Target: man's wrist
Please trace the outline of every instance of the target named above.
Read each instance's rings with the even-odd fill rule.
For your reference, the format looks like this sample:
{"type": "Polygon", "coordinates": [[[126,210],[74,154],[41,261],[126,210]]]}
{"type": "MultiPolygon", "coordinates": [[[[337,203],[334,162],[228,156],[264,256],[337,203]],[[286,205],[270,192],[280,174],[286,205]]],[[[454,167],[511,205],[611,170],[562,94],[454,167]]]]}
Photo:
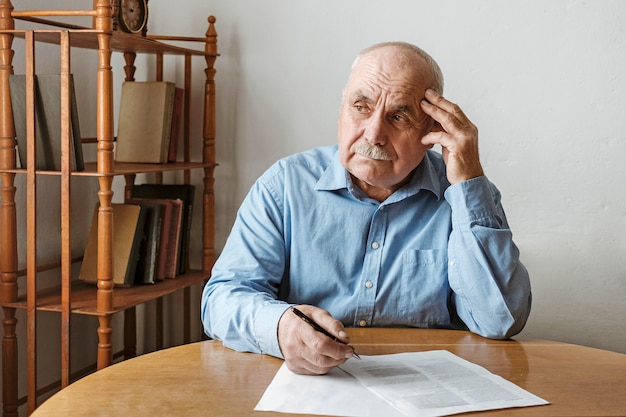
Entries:
{"type": "Polygon", "coordinates": [[[458,225],[473,222],[481,218],[494,216],[496,210],[496,206],[489,181],[486,176],[483,175],[452,185],[446,189],[444,195],[452,209],[452,223],[458,225]]]}
{"type": "Polygon", "coordinates": [[[259,347],[262,353],[281,358],[283,357],[278,341],[278,324],[282,316],[290,305],[281,301],[275,300],[267,303],[260,307],[255,317],[255,335],[259,347]]]}

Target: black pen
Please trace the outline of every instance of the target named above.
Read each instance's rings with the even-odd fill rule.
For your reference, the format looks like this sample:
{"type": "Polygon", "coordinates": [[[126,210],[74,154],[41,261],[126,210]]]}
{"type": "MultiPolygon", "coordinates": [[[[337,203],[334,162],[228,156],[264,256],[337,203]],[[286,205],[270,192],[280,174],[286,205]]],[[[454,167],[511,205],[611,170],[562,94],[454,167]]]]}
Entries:
{"type": "MultiPolygon", "coordinates": [[[[291,306],[290,309],[300,318],[314,329],[317,331],[322,333],[333,340],[340,343],[346,344],[338,338],[330,333],[311,318],[301,311],[295,307],[291,306]]],[[[352,346],[353,352],[353,357],[360,359],[360,357],[352,346]]]]}

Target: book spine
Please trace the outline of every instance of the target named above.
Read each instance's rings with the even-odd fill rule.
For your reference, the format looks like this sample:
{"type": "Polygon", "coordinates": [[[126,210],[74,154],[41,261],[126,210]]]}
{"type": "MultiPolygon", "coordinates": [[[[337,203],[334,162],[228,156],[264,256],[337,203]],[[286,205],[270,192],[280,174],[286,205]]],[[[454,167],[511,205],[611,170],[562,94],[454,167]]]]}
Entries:
{"type": "Polygon", "coordinates": [[[123,286],[131,286],[136,283],[136,273],[140,258],[142,242],[146,239],[145,232],[145,228],[146,210],[142,206],[137,221],[129,258],[126,271],[124,275],[123,286]]]}
{"type": "Polygon", "coordinates": [[[172,119],[170,138],[169,143],[168,162],[176,162],[177,158],[178,145],[180,133],[180,123],[181,121],[184,103],[184,89],[176,87],[175,92],[172,119]]]}
{"type": "Polygon", "coordinates": [[[174,200],[172,210],[172,220],[170,224],[169,243],[170,251],[167,258],[165,276],[167,278],[175,278],[179,272],[180,243],[181,239],[183,208],[183,200],[174,200]]]}

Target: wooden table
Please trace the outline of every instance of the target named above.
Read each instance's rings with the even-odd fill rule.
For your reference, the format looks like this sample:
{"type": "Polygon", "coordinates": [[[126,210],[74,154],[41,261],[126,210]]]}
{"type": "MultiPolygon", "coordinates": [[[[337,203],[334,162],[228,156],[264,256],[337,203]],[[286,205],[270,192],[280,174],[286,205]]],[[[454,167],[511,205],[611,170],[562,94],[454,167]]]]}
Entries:
{"type": "MultiPolygon", "coordinates": [[[[263,355],[234,352],[216,341],[205,341],[158,351],[116,364],[83,378],[57,393],[38,408],[33,416],[149,416],[284,416],[287,414],[252,411],[281,364],[281,360],[263,355]]],[[[626,355],[587,347],[542,340],[495,341],[462,331],[419,329],[372,329],[348,329],[357,352],[363,355],[445,349],[465,359],[478,364],[548,401],[550,405],[462,414],[487,416],[626,416],[626,355]]]]}

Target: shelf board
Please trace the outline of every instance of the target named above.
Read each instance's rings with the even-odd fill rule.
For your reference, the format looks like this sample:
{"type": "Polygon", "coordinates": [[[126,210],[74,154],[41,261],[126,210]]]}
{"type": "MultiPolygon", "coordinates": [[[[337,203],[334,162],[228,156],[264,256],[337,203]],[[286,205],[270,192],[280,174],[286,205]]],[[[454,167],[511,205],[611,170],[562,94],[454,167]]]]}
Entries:
{"type": "MultiPolygon", "coordinates": [[[[115,162],[113,172],[109,175],[123,175],[137,173],[162,172],[169,171],[178,171],[202,168],[207,167],[211,167],[212,164],[206,164],[199,162],[177,162],[162,164],[130,163],[123,163],[115,162]]],[[[73,175],[96,176],[103,176],[107,175],[97,171],[97,162],[89,162],[85,164],[85,170],[83,171],[73,173],[73,175]]]]}
{"type": "MultiPolygon", "coordinates": [[[[110,315],[169,294],[203,281],[209,277],[200,271],[194,270],[173,279],[167,279],[151,285],[147,284],[137,285],[130,287],[115,287],[113,291],[113,309],[109,311],[98,311],[96,305],[97,287],[93,284],[87,284],[81,281],[73,281],[71,291],[71,312],[75,314],[102,316],[110,315]]],[[[43,311],[62,312],[60,287],[55,287],[37,293],[37,310],[43,311]]],[[[14,303],[4,303],[3,307],[26,309],[27,305],[26,295],[22,295],[14,303]]]]}
{"type": "MultiPolygon", "coordinates": [[[[98,50],[99,45],[98,34],[111,34],[111,49],[115,52],[128,52],[154,54],[157,53],[179,55],[208,56],[218,56],[199,49],[192,49],[166,43],[161,40],[153,39],[149,37],[138,36],[119,31],[112,31],[110,32],[84,28],[86,29],[45,29],[25,30],[21,29],[5,30],[0,31],[0,33],[8,33],[12,34],[17,38],[24,38],[27,31],[34,31],[35,41],[53,44],[60,44],[60,32],[67,31],[70,36],[70,43],[71,47],[98,50]]],[[[181,41],[195,42],[204,41],[204,38],[177,37],[176,40],[181,41]]],[[[160,38],[167,39],[165,36],[160,38]]]]}
{"type": "MultiPolygon", "coordinates": [[[[199,162],[177,162],[162,164],[130,163],[114,163],[114,168],[112,173],[101,173],[97,171],[97,162],[86,162],[84,171],[72,171],[71,176],[83,176],[94,177],[113,176],[144,173],[174,171],[180,171],[203,168],[211,168],[217,166],[217,164],[207,164],[199,162]]],[[[20,174],[26,174],[28,170],[19,168],[13,169],[0,169],[0,173],[6,172],[20,174]]],[[[61,175],[61,171],[38,171],[35,173],[45,175],[61,175]]]]}

